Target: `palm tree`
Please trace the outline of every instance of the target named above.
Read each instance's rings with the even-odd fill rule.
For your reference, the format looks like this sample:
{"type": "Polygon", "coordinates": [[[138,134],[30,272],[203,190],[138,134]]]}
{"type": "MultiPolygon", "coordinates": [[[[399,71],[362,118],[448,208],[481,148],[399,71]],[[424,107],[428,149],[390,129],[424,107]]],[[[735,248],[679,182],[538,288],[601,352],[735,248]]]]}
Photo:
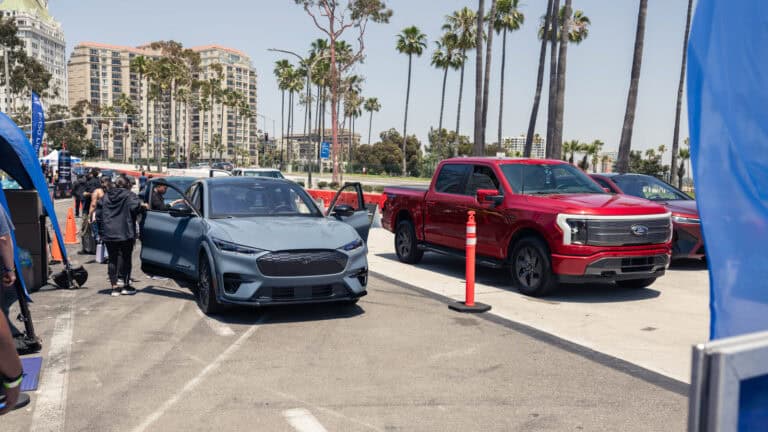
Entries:
{"type": "MultiPolygon", "coordinates": [[[[531,156],[536,123],[543,84],[544,69],[545,65],[547,40],[546,37],[541,37],[541,41],[536,89],[530,118],[523,155],[525,157],[531,156]]],[[[542,27],[544,30],[543,34],[547,34],[551,29],[550,21],[554,0],[548,0],[546,13],[544,17],[544,23],[542,27]]]]}
{"type": "Polygon", "coordinates": [[[597,166],[599,159],[599,155],[604,145],[604,142],[600,140],[594,140],[592,143],[587,145],[587,152],[591,157],[592,166],[593,170],[593,174],[597,172],[597,166]]]}
{"type": "Polygon", "coordinates": [[[498,0],[496,6],[496,14],[488,19],[496,32],[502,34],[502,47],[501,70],[500,82],[499,115],[497,141],[500,146],[502,141],[503,117],[504,86],[505,80],[505,69],[506,55],[507,33],[513,31],[519,30],[524,21],[524,14],[518,10],[519,4],[519,0],[498,0]]]}
{"type": "Polygon", "coordinates": [[[680,160],[680,164],[676,173],[676,175],[678,178],[678,188],[682,190],[683,184],[683,179],[686,172],[685,165],[686,161],[690,159],[690,149],[687,148],[679,150],[678,156],[680,160]]]}
{"type": "Polygon", "coordinates": [[[379,112],[381,108],[381,105],[376,97],[372,97],[365,100],[364,106],[364,110],[370,113],[369,121],[368,140],[368,146],[371,142],[372,120],[374,112],[379,112]]]}
{"type": "MultiPolygon", "coordinates": [[[[139,86],[138,93],[138,100],[139,110],[142,106],[142,86],[148,89],[150,83],[144,84],[144,79],[149,69],[150,60],[147,57],[140,55],[133,58],[130,62],[130,72],[137,74],[139,86]]],[[[140,112],[141,123],[141,127],[143,127],[146,135],[148,124],[149,114],[149,99],[147,96],[146,103],[146,108],[142,115],[140,112]],[[146,118],[146,124],[144,124],[144,118],[146,118]]]]}
{"type": "Polygon", "coordinates": [[[555,108],[553,113],[554,119],[553,140],[551,144],[553,157],[557,157],[561,151],[561,147],[563,131],[564,101],[566,77],[567,50],[569,42],[579,44],[587,38],[591,21],[581,10],[577,10],[571,16],[571,0],[566,0],[565,5],[561,13],[560,40],[557,70],[557,91],[555,108]]]}
{"type": "Polygon", "coordinates": [[[617,169],[620,173],[624,173],[628,171],[629,167],[629,159],[637,99],[638,88],[641,69],[646,17],[648,0],[640,0],[633,59],[633,63],[631,71],[631,77],[623,126],[620,141],[618,154],[617,169]]]}
{"type": "Polygon", "coordinates": [[[575,153],[582,151],[584,145],[577,140],[572,140],[564,142],[562,148],[563,152],[562,159],[566,161],[566,155],[570,155],[567,159],[568,162],[573,165],[575,158],[575,153]]]}
{"type": "Polygon", "coordinates": [[[560,0],[553,0],[553,7],[551,11],[550,24],[550,34],[542,33],[542,37],[550,40],[550,58],[549,73],[550,71],[548,94],[548,111],[547,124],[546,147],[546,156],[559,159],[559,155],[555,156],[553,153],[553,139],[555,111],[556,101],[558,88],[557,77],[557,54],[559,29],[561,28],[560,10],[560,0]]]}
{"type": "Polygon", "coordinates": [[[398,36],[396,48],[399,53],[408,55],[408,73],[404,120],[402,154],[403,176],[407,176],[407,161],[406,154],[407,132],[407,125],[409,102],[411,84],[412,68],[412,55],[421,56],[424,50],[427,46],[427,36],[423,33],[415,26],[411,26],[404,29],[398,36]]]}
{"type": "Polygon", "coordinates": [[[283,59],[276,61],[274,70],[273,70],[278,82],[278,87],[281,91],[281,134],[284,140],[285,135],[287,135],[285,127],[285,93],[289,86],[289,81],[287,78],[292,70],[292,66],[288,60],[283,59]]]}
{"type": "MultiPolygon", "coordinates": [[[[121,93],[115,103],[115,105],[119,110],[120,114],[127,116],[131,121],[135,117],[138,111],[132,100],[127,94],[121,93]]],[[[126,154],[127,153],[128,145],[124,140],[123,145],[123,149],[122,160],[124,164],[127,159],[126,154]]],[[[130,154],[133,154],[132,150],[130,154]]]]}
{"type": "Polygon", "coordinates": [[[456,46],[457,42],[456,37],[453,33],[447,33],[442,36],[441,40],[435,42],[436,48],[432,55],[431,64],[437,68],[443,70],[443,76],[441,98],[440,112],[438,130],[442,130],[444,109],[446,87],[448,70],[451,69],[458,70],[462,65],[464,60],[460,58],[460,53],[456,46]]]}
{"type": "MultiPolygon", "coordinates": [[[[467,7],[465,7],[445,17],[446,22],[442,27],[444,31],[454,34],[456,38],[456,48],[460,50],[460,54],[459,58],[461,62],[460,71],[460,77],[456,126],[456,142],[458,143],[459,137],[464,78],[464,73],[466,61],[466,52],[475,47],[476,21],[477,17],[475,11],[467,7]]],[[[454,146],[454,156],[456,151],[458,146],[454,146]]]]}
{"type": "Polygon", "coordinates": [[[242,135],[246,140],[243,154],[246,154],[250,162],[251,150],[248,130],[250,129],[250,122],[254,115],[253,111],[246,95],[238,91],[240,103],[238,107],[238,112],[243,121],[242,135]]]}
{"type": "Polygon", "coordinates": [[[678,150],[679,146],[679,138],[680,120],[683,91],[685,79],[687,59],[687,51],[691,20],[693,0],[689,0],[688,5],[682,57],[680,77],[679,81],[676,105],[675,120],[672,145],[672,157],[670,167],[670,178],[673,179],[677,176],[680,178],[680,183],[683,181],[681,176],[676,175],[678,150]]]}

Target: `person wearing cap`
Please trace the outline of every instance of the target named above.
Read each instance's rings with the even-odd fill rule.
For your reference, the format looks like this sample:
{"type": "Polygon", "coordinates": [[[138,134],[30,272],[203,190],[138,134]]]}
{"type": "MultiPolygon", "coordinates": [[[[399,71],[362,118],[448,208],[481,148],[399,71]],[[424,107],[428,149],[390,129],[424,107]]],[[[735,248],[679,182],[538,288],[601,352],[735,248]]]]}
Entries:
{"type": "Polygon", "coordinates": [[[168,184],[164,179],[160,179],[155,182],[150,198],[149,209],[155,211],[165,211],[170,209],[174,205],[178,203],[183,202],[183,200],[177,200],[167,205],[165,202],[164,196],[168,188],[168,184]]]}

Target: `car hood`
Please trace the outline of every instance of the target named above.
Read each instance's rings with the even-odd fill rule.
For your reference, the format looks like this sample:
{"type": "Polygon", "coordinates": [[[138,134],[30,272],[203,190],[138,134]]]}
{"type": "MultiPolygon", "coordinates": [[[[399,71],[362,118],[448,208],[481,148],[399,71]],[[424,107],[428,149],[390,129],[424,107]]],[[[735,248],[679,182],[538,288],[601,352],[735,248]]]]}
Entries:
{"type": "Polygon", "coordinates": [[[211,236],[223,240],[247,246],[270,251],[308,249],[337,249],[359,238],[357,232],[350,225],[327,218],[313,217],[284,217],[256,217],[209,220],[211,236]]]}
{"type": "Polygon", "coordinates": [[[526,197],[531,204],[542,206],[545,209],[561,213],[614,216],[626,216],[656,214],[664,214],[669,211],[662,206],[647,200],[626,195],[610,194],[555,194],[538,196],[534,195],[526,197]]]}
{"type": "Polygon", "coordinates": [[[663,205],[671,212],[676,215],[698,218],[699,214],[697,209],[697,205],[695,200],[672,200],[674,201],[658,202],[663,205]]]}

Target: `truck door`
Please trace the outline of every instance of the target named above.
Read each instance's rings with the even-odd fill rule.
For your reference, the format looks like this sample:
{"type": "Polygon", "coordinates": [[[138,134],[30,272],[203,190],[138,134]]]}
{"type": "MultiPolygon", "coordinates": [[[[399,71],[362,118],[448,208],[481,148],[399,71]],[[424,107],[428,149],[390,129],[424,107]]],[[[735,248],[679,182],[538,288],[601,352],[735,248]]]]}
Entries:
{"type": "Polygon", "coordinates": [[[424,211],[425,217],[424,228],[426,241],[441,246],[457,249],[463,249],[466,228],[467,212],[473,198],[465,194],[467,178],[472,170],[472,165],[456,163],[443,164],[438,174],[433,187],[426,193],[424,211]]]}
{"type": "Polygon", "coordinates": [[[477,251],[479,255],[502,259],[506,257],[506,235],[508,228],[503,203],[499,204],[491,202],[477,200],[477,190],[496,191],[496,196],[504,196],[504,190],[491,166],[485,165],[474,165],[467,183],[466,195],[474,199],[470,208],[476,212],[477,234],[477,251]]]}

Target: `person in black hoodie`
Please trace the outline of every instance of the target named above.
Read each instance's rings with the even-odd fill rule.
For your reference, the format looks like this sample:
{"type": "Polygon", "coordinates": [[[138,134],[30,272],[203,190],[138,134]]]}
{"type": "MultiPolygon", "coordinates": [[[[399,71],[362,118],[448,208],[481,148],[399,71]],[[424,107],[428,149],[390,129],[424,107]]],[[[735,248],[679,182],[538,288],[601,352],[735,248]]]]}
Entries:
{"type": "MultiPolygon", "coordinates": [[[[86,180],[85,176],[79,175],[74,182],[72,186],[72,195],[74,199],[75,205],[75,217],[79,219],[84,199],[84,194],[86,186],[86,180]]],[[[83,213],[87,212],[86,208],[83,213]]]]}
{"type": "Polygon", "coordinates": [[[109,279],[112,289],[111,296],[134,295],[137,291],[129,285],[132,262],[132,256],[136,235],[136,219],[146,208],[137,195],[130,191],[130,183],[122,178],[118,178],[115,187],[109,189],[96,206],[96,217],[100,236],[106,245],[109,257],[108,270],[109,279]],[[122,276],[126,282],[121,291],[118,285],[118,275],[122,276]]]}

